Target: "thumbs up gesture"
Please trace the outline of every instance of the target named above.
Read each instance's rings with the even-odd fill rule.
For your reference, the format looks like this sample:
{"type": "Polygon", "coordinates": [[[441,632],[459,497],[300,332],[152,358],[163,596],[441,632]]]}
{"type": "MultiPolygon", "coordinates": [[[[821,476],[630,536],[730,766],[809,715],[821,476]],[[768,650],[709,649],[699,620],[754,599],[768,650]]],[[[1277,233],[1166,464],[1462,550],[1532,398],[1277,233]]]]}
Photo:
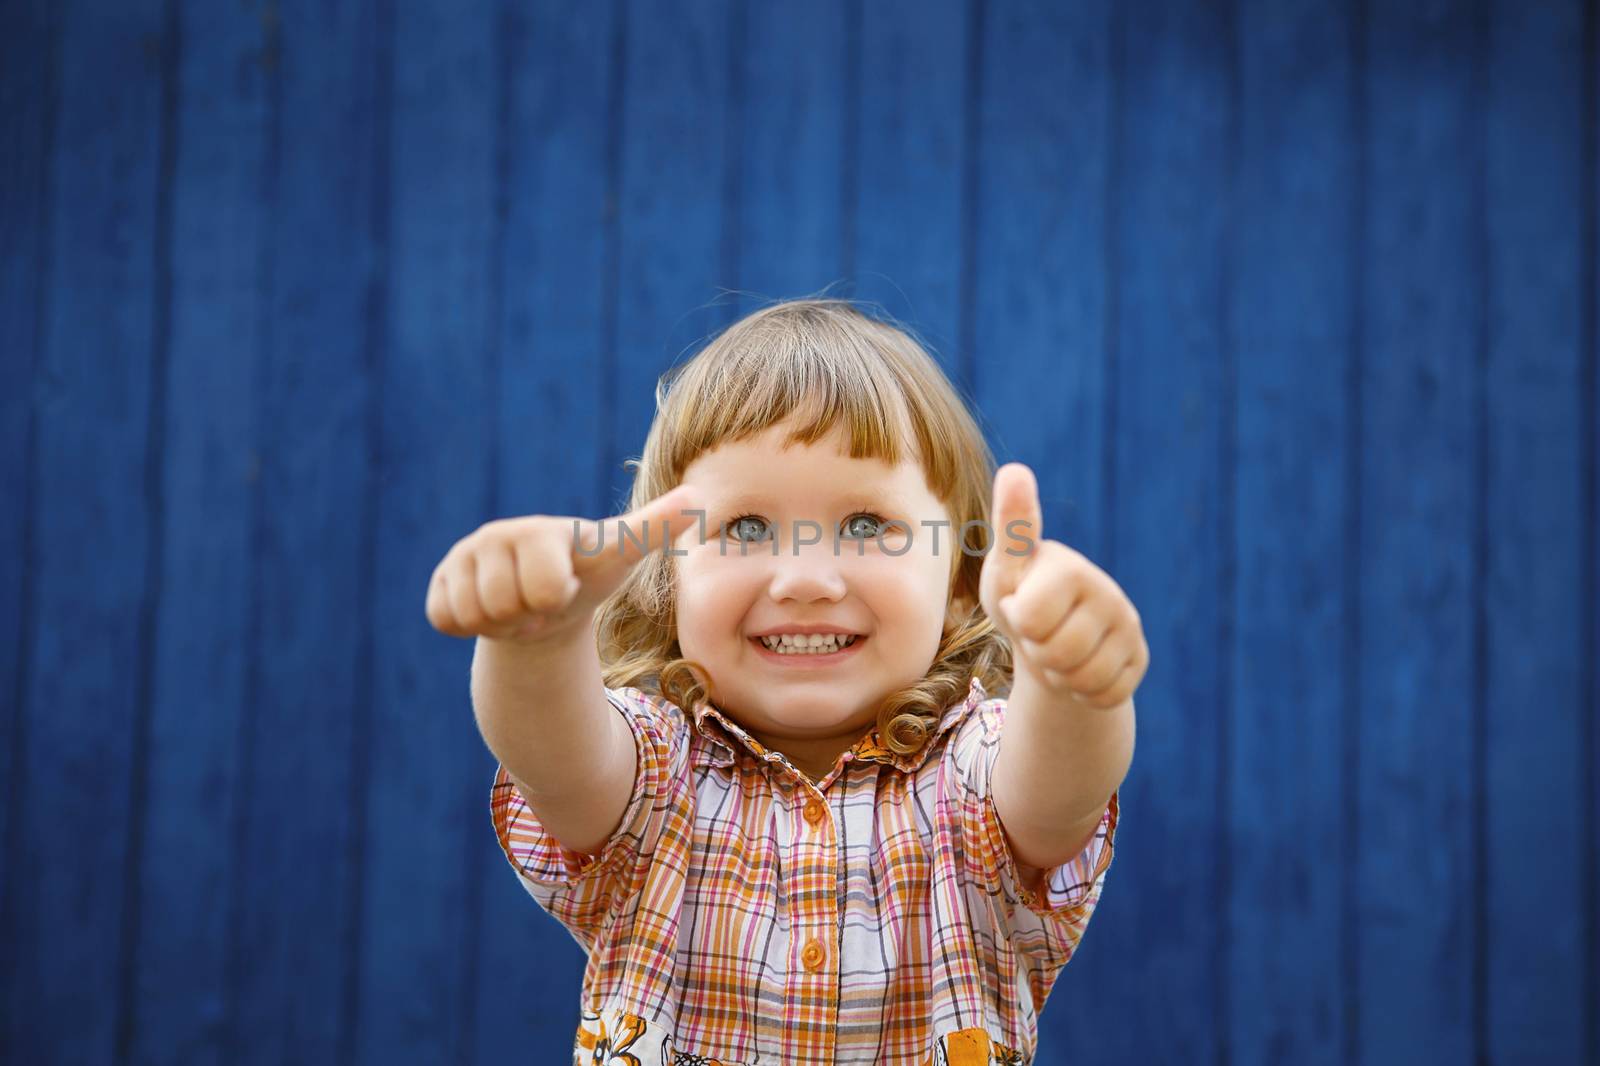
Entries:
{"type": "Polygon", "coordinates": [[[429,622],[442,633],[464,637],[480,636],[527,645],[547,640],[590,626],[595,611],[646,554],[666,547],[704,515],[695,509],[694,490],[680,485],[634,511],[597,522],[568,516],[535,515],[491,521],[453,545],[430,577],[425,606],[429,622]]]}
{"type": "Polygon", "coordinates": [[[980,575],[980,602],[986,614],[1012,643],[1015,670],[1026,673],[1046,689],[1097,709],[1114,709],[1131,697],[1147,670],[1149,654],[1138,612],[1118,584],[1085,556],[1060,542],[1042,538],[1042,516],[1035,477],[1026,464],[1008,463],[995,473],[991,517],[994,536],[980,575]]]}

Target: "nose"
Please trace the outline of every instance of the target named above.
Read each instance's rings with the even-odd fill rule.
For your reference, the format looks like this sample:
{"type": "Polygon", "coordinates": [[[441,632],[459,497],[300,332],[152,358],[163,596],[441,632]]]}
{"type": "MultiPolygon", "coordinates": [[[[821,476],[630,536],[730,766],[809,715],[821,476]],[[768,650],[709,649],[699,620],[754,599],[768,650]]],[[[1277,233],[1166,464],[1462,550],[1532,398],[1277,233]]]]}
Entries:
{"type": "Polygon", "coordinates": [[[830,542],[825,537],[822,542],[814,544],[795,541],[781,545],[778,554],[770,558],[770,576],[767,595],[775,601],[834,602],[844,598],[847,588],[838,560],[832,553],[830,542]]]}

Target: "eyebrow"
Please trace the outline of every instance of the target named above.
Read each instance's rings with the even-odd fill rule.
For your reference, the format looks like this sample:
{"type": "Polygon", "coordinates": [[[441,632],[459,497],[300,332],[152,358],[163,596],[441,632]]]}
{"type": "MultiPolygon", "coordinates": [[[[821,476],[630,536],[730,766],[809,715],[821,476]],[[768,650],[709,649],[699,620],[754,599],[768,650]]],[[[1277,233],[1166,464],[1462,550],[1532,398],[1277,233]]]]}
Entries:
{"type": "MultiPolygon", "coordinates": [[[[904,511],[910,508],[898,495],[888,492],[870,492],[856,490],[840,497],[838,501],[843,507],[853,510],[889,510],[904,511]]],[[[778,495],[768,493],[744,493],[722,502],[716,511],[761,510],[771,505],[778,495]]]]}

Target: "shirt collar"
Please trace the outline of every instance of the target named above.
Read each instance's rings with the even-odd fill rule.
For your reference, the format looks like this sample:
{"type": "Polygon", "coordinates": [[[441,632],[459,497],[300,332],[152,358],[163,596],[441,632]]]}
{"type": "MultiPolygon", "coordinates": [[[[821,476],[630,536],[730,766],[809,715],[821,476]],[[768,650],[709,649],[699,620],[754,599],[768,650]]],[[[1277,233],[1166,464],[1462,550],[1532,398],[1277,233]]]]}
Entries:
{"type": "MultiPolygon", "coordinates": [[[[782,758],[781,753],[769,749],[707,701],[702,701],[695,706],[692,716],[694,727],[705,743],[697,746],[696,762],[719,767],[731,765],[736,759],[735,751],[741,749],[761,763],[772,763],[782,758]]],[[[914,772],[924,763],[942,735],[965,718],[972,709],[987,697],[980,681],[975,676],[970,682],[967,696],[945,709],[931,733],[919,748],[910,753],[897,753],[883,744],[876,726],[860,738],[849,750],[847,757],[856,761],[874,761],[890,765],[906,773],[914,772]]]]}

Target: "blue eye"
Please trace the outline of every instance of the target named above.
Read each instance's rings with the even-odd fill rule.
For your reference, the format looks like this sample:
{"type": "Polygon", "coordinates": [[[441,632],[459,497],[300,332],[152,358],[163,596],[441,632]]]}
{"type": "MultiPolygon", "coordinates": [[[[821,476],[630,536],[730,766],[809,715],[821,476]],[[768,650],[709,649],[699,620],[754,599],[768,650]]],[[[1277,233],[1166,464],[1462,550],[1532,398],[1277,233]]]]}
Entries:
{"type": "Polygon", "coordinates": [[[765,519],[752,515],[745,515],[733,519],[726,525],[724,533],[734,533],[734,539],[742,541],[760,541],[770,539],[770,530],[766,530],[767,523],[765,519]],[[752,525],[757,529],[756,535],[742,535],[750,531],[752,525]]]}
{"type": "Polygon", "coordinates": [[[846,536],[859,537],[870,539],[880,535],[885,521],[882,517],[871,513],[862,513],[846,519],[845,526],[846,536]],[[867,521],[874,527],[870,531],[858,529],[856,523],[863,520],[867,521]]]}

